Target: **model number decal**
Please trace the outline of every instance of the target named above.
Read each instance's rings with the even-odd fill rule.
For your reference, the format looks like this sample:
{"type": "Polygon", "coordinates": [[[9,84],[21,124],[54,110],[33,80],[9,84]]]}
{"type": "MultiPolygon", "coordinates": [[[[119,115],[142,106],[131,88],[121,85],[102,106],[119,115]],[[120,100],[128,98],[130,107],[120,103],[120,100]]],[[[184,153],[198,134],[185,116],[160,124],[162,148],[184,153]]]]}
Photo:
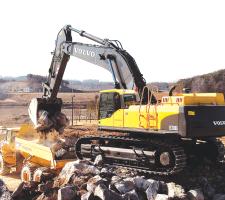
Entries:
{"type": "Polygon", "coordinates": [[[213,121],[213,124],[216,126],[220,126],[225,125],[225,121],[213,121]]]}
{"type": "Polygon", "coordinates": [[[178,130],[178,126],[173,125],[169,125],[169,130],[173,131],[177,131],[178,130]]]}

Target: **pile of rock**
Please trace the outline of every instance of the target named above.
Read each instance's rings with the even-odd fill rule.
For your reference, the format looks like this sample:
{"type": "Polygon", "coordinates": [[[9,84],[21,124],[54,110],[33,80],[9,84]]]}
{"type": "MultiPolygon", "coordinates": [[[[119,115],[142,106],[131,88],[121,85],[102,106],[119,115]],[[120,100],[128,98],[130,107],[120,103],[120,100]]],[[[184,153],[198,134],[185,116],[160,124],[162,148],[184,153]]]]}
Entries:
{"type": "Polygon", "coordinates": [[[78,138],[72,137],[64,137],[63,139],[59,137],[58,137],[56,141],[50,145],[51,151],[52,151],[54,155],[56,160],[73,159],[77,158],[76,157],[75,150],[75,146],[77,139],[78,138]],[[58,139],[59,138],[61,139],[58,139]]]}
{"type": "Polygon", "coordinates": [[[41,132],[42,131],[46,132],[51,130],[52,129],[56,130],[60,134],[62,134],[64,132],[65,126],[66,128],[69,124],[69,121],[65,114],[61,112],[56,112],[54,115],[50,116],[48,112],[44,110],[40,110],[38,113],[38,117],[37,121],[34,122],[34,125],[36,130],[41,132]]]}
{"type": "Polygon", "coordinates": [[[11,200],[11,198],[12,200],[11,195],[7,187],[4,182],[0,179],[0,200],[11,200]]]}
{"type": "Polygon", "coordinates": [[[147,178],[124,168],[111,168],[101,167],[102,161],[100,156],[98,156],[94,163],[84,160],[79,160],[67,163],[61,171],[59,175],[51,179],[44,180],[40,183],[31,182],[27,184],[22,183],[12,195],[12,198],[16,200],[18,199],[53,200],[166,200],[171,199],[201,200],[207,199],[220,200],[225,200],[225,195],[221,194],[216,194],[215,190],[209,183],[207,179],[202,178],[200,188],[191,190],[186,192],[182,186],[171,182],[160,181],[147,178]]]}

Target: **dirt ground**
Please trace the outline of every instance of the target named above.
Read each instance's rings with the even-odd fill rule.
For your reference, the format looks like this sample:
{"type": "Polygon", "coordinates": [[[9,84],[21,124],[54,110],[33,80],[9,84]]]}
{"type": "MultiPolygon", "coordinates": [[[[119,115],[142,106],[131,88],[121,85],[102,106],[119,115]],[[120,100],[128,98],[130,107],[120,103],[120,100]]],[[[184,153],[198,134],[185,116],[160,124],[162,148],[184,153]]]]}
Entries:
{"type": "MultiPolygon", "coordinates": [[[[30,121],[28,114],[28,106],[32,98],[34,98],[41,97],[42,93],[12,93],[4,95],[4,98],[0,96],[0,126],[13,127],[17,127],[25,123],[29,123],[30,121]]],[[[97,94],[98,93],[74,93],[76,94],[68,93],[59,93],[58,97],[62,99],[65,105],[63,111],[69,118],[71,118],[72,112],[71,105],[73,95],[74,96],[73,101],[74,99],[74,105],[91,101],[94,101],[97,94]]],[[[73,111],[76,112],[76,110],[73,111]]]]}
{"type": "Polygon", "coordinates": [[[3,180],[7,186],[10,191],[14,191],[18,186],[21,182],[20,178],[20,174],[13,173],[7,176],[0,176],[1,180],[2,178],[3,180]]]}

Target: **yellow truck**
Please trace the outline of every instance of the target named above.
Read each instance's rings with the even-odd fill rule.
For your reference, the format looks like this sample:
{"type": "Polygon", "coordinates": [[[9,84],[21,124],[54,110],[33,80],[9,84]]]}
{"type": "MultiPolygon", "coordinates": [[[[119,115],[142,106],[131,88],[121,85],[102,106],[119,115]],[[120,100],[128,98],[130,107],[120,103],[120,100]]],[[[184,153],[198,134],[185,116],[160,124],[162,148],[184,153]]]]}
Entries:
{"type": "Polygon", "coordinates": [[[1,150],[0,163],[0,174],[5,175],[13,171],[21,172],[21,180],[25,182],[34,181],[40,182],[44,173],[45,172],[51,170],[51,173],[55,173],[59,172],[62,167],[68,162],[75,159],[62,159],[56,160],[55,155],[50,147],[46,145],[42,142],[40,142],[38,134],[33,128],[32,126],[28,125],[24,125],[20,128],[14,129],[7,129],[5,138],[2,142],[0,152],[1,150]]]}

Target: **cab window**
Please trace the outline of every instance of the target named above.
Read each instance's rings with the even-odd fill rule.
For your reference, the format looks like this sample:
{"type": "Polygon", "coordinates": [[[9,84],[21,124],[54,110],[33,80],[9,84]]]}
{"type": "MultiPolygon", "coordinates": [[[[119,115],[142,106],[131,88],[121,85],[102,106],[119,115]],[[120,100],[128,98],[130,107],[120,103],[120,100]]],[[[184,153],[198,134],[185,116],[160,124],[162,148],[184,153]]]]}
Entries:
{"type": "Polygon", "coordinates": [[[121,108],[121,106],[120,95],[117,93],[102,93],[100,97],[99,110],[99,117],[100,119],[107,118],[111,117],[113,113],[117,110],[121,108]]]}
{"type": "Polygon", "coordinates": [[[123,96],[124,104],[125,108],[127,108],[131,105],[133,105],[137,104],[137,102],[136,95],[134,94],[124,94],[123,96]]]}

